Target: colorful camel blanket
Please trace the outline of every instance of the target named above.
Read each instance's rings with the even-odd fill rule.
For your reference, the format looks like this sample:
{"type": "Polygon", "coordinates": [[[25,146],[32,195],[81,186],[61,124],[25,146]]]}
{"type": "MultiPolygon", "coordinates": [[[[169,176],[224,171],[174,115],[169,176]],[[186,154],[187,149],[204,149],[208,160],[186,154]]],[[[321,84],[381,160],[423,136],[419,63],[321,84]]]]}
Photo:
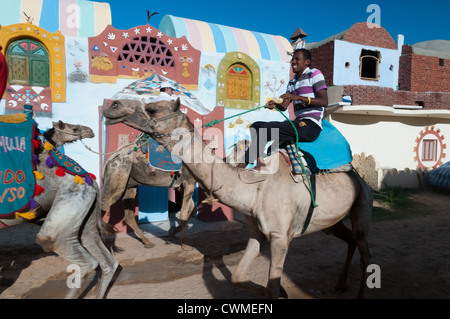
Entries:
{"type": "Polygon", "coordinates": [[[342,134],[327,120],[323,120],[322,125],[323,129],[318,138],[313,142],[299,142],[298,146],[303,153],[310,169],[313,173],[319,170],[331,170],[349,163],[352,161],[352,154],[350,146],[348,142],[342,134]]]}
{"type": "Polygon", "coordinates": [[[34,194],[36,182],[34,172],[35,164],[33,158],[35,145],[34,141],[37,133],[37,126],[35,120],[23,114],[0,116],[0,217],[6,218],[13,216],[15,212],[25,209],[30,203],[34,194]]]}
{"type": "Polygon", "coordinates": [[[49,151],[49,156],[46,161],[46,166],[50,168],[58,167],[55,173],[58,176],[63,176],[67,173],[71,175],[75,176],[74,181],[80,184],[86,183],[88,185],[92,187],[95,177],[82,168],[76,161],[64,154],[60,151],[56,149],[51,145],[47,142],[45,145],[45,149],[49,151]]]}
{"type": "Polygon", "coordinates": [[[180,171],[183,164],[181,160],[170,153],[161,145],[154,140],[146,134],[141,134],[138,141],[142,146],[142,152],[147,155],[147,165],[160,170],[172,172],[176,172],[180,171]]]}

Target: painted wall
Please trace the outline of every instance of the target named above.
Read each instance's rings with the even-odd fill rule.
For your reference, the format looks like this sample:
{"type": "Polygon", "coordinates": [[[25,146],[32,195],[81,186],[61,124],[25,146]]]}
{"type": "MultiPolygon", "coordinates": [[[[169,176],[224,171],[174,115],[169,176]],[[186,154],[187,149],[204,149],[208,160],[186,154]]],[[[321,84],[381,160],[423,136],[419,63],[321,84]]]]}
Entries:
{"type": "MultiPolygon", "coordinates": [[[[450,136],[450,119],[435,118],[431,117],[393,116],[360,115],[354,114],[333,113],[331,117],[334,124],[350,143],[353,155],[357,154],[374,157],[379,174],[378,187],[382,186],[384,172],[394,169],[398,171],[424,169],[433,169],[449,160],[446,137],[450,136]],[[436,161],[425,161],[421,159],[423,151],[423,139],[437,140],[436,161]]],[[[388,182],[394,184],[399,181],[391,177],[388,182]]],[[[405,183],[404,187],[415,187],[405,183]]]]}
{"type": "Polygon", "coordinates": [[[59,31],[65,36],[80,37],[84,37],[93,36],[102,32],[107,25],[112,23],[110,5],[106,3],[82,0],[0,0],[0,21],[3,26],[18,23],[27,23],[29,16],[29,21],[34,25],[42,28],[51,33],[59,31]]]}
{"type": "Polygon", "coordinates": [[[339,40],[334,40],[334,57],[333,80],[334,85],[362,85],[386,87],[396,89],[398,84],[399,59],[401,51],[377,47],[357,44],[339,40]],[[365,80],[360,78],[360,57],[362,49],[365,49],[375,51],[380,51],[381,59],[379,66],[379,80],[377,81],[365,80]],[[346,63],[348,63],[348,67],[346,67],[346,63]]]}

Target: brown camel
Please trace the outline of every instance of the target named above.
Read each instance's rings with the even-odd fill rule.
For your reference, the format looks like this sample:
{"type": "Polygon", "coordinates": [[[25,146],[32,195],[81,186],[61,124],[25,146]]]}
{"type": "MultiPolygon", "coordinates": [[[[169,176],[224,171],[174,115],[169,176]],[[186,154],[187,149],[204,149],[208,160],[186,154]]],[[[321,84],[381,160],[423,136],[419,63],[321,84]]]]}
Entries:
{"type": "Polygon", "coordinates": [[[336,289],[345,290],[348,270],[353,255],[357,246],[360,252],[361,280],[358,296],[362,297],[364,293],[367,267],[371,262],[367,244],[367,239],[373,204],[373,196],[370,188],[356,172],[325,174],[316,177],[316,207],[306,231],[302,231],[312,201],[307,182],[297,182],[291,177],[288,164],[279,153],[270,156],[266,161],[272,167],[271,163],[277,163],[279,168],[264,173],[232,167],[214,156],[209,148],[205,145],[189,120],[180,110],[180,101],[164,101],[146,104],[134,101],[120,100],[114,101],[110,108],[103,111],[107,125],[122,123],[149,134],[170,152],[177,150],[175,155],[179,156],[195,178],[207,190],[211,190],[214,196],[224,204],[244,214],[253,231],[244,254],[232,276],[232,283],[243,284],[248,282],[248,270],[266,241],[270,242],[271,257],[268,282],[266,289],[266,296],[278,299],[281,289],[281,277],[290,242],[295,237],[322,230],[346,241],[348,245],[347,257],[336,289]],[[348,212],[350,215],[351,231],[341,222],[348,212]]]}
{"type": "Polygon", "coordinates": [[[136,221],[134,204],[137,193],[137,187],[141,185],[157,187],[172,187],[180,190],[183,197],[180,216],[180,225],[169,230],[169,235],[174,236],[177,232],[182,231],[182,239],[184,245],[186,223],[189,219],[196,214],[197,209],[192,198],[195,188],[196,181],[187,169],[183,165],[179,173],[171,174],[171,172],[155,169],[148,167],[145,152],[144,154],[139,146],[135,152],[134,149],[140,142],[140,137],[138,136],[133,144],[129,145],[110,157],[106,163],[105,162],[102,184],[101,206],[103,215],[117,200],[122,199],[124,207],[125,223],[130,226],[142,241],[146,248],[150,248],[154,246],[145,236],[140,229],[136,221]]]}

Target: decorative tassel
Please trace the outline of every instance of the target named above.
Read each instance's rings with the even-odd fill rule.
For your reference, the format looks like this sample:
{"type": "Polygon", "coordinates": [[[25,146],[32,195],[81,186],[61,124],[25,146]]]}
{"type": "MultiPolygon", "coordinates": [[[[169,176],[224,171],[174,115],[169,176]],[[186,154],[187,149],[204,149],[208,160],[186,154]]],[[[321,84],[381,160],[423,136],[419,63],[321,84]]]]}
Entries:
{"type": "Polygon", "coordinates": [[[37,140],[33,139],[32,142],[35,150],[37,150],[39,148],[40,144],[41,143],[37,140]]]}
{"type": "Polygon", "coordinates": [[[60,167],[55,171],[55,175],[60,176],[60,177],[65,176],[65,174],[64,170],[60,167]]]}
{"type": "Polygon", "coordinates": [[[38,208],[39,206],[39,204],[32,198],[29,203],[29,205],[30,209],[34,210],[38,208]]]}
{"type": "Polygon", "coordinates": [[[95,175],[91,173],[88,173],[90,177],[94,180],[96,180],[97,179],[95,175]]]}
{"type": "Polygon", "coordinates": [[[16,220],[17,219],[21,217],[22,218],[27,220],[31,220],[35,218],[36,218],[36,213],[34,212],[18,213],[16,211],[15,216],[16,220]]]}
{"type": "Polygon", "coordinates": [[[85,175],[84,179],[85,181],[88,186],[92,186],[93,184],[92,180],[88,174],[86,175],[85,175]]]}
{"type": "Polygon", "coordinates": [[[46,151],[49,151],[53,149],[53,145],[48,142],[45,142],[45,143],[44,147],[46,151]]]}
{"type": "Polygon", "coordinates": [[[54,157],[49,156],[46,161],[46,163],[45,163],[48,168],[52,168],[57,164],[53,158],[54,157]]]}
{"type": "Polygon", "coordinates": [[[44,190],[41,186],[37,185],[35,185],[35,191],[33,196],[37,196],[41,194],[44,190]]]}
{"type": "Polygon", "coordinates": [[[32,154],[32,157],[35,165],[38,165],[38,156],[36,154],[32,154]]]}
{"type": "Polygon", "coordinates": [[[76,175],[74,179],[75,182],[79,184],[84,184],[84,182],[82,178],[78,175],[76,175]]]}
{"type": "Polygon", "coordinates": [[[37,171],[34,171],[35,177],[37,180],[41,180],[45,177],[44,176],[41,172],[37,171]]]}

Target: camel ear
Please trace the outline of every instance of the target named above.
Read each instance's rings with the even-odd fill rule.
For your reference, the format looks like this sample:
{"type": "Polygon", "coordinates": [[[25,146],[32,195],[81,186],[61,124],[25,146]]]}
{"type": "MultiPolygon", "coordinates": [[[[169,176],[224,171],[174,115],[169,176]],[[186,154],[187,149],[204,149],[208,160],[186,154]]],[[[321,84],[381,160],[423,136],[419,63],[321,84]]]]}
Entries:
{"type": "Polygon", "coordinates": [[[177,98],[176,100],[172,102],[172,110],[173,112],[177,112],[180,108],[180,98],[177,98]]]}
{"type": "Polygon", "coordinates": [[[58,128],[63,129],[65,127],[65,123],[60,120],[58,122],[58,128]]]}

